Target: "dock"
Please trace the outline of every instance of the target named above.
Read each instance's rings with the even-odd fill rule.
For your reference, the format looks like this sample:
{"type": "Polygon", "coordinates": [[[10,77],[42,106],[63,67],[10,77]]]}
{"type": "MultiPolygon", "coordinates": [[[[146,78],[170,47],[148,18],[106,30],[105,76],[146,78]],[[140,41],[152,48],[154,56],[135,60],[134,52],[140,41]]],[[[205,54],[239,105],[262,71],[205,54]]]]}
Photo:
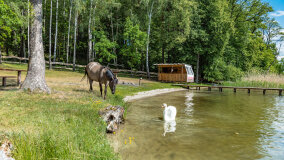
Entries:
{"type": "Polygon", "coordinates": [[[247,90],[248,94],[249,92],[250,94],[251,90],[261,90],[263,91],[263,95],[265,95],[267,90],[277,91],[279,92],[279,96],[282,96],[282,92],[284,89],[282,88],[267,88],[251,87],[243,87],[227,86],[212,86],[196,85],[179,84],[172,84],[175,86],[180,86],[188,89],[195,88],[196,90],[200,90],[200,88],[207,88],[209,92],[210,91],[214,88],[218,89],[220,93],[221,91],[222,93],[223,89],[231,89],[234,91],[232,92],[237,92],[237,90],[247,90]]]}

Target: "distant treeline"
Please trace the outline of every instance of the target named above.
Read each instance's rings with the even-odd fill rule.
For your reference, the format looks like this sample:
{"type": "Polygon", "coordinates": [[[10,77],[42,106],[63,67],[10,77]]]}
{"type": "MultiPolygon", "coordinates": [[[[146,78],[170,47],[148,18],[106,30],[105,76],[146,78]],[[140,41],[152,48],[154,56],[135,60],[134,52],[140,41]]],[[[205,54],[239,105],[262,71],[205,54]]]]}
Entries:
{"type": "MultiPolygon", "coordinates": [[[[268,17],[269,12],[273,11],[272,7],[267,3],[260,0],[42,0],[43,10],[43,40],[46,60],[67,63],[85,64],[91,61],[98,61],[104,64],[110,63],[123,65],[127,69],[146,71],[157,71],[153,64],[162,63],[187,63],[193,66],[197,78],[208,81],[225,80],[235,80],[239,78],[246,72],[256,68],[267,72],[284,73],[284,61],[278,62],[276,58],[280,51],[276,46],[275,37],[280,34],[280,26],[275,20],[268,17]]],[[[29,26],[33,20],[33,9],[28,0],[0,0],[0,54],[13,55],[27,58],[29,54],[29,33],[33,32],[29,26]]],[[[284,41],[283,36],[276,41],[284,41]]]]}

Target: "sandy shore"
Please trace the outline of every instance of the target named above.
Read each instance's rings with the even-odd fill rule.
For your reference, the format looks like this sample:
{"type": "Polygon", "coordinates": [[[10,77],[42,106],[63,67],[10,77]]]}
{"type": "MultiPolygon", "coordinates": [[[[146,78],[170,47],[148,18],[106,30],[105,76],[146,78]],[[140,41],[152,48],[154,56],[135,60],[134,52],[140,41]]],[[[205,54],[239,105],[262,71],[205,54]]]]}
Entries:
{"type": "Polygon", "coordinates": [[[129,102],[134,100],[143,98],[153,96],[160,94],[168,93],[171,92],[178,91],[187,90],[183,88],[166,88],[164,89],[158,89],[147,91],[142,92],[138,92],[138,93],[132,96],[127,96],[123,99],[125,102],[129,102]]]}

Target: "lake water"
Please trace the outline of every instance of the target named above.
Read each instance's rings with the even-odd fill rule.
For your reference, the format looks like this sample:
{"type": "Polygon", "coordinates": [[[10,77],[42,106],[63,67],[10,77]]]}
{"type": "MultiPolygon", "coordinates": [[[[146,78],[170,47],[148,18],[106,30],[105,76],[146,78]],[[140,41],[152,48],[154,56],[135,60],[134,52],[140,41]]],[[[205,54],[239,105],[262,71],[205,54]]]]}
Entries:
{"type": "Polygon", "coordinates": [[[244,159],[263,159],[284,160],[284,97],[279,97],[277,93],[265,95],[259,92],[252,92],[250,95],[244,92],[240,92],[234,93],[230,91],[220,93],[216,91],[179,91],[142,99],[132,102],[128,110],[125,123],[117,133],[111,137],[114,141],[113,145],[116,151],[121,155],[122,159],[129,160],[181,160],[190,159],[194,160],[207,159],[225,160],[244,159]],[[175,106],[177,109],[177,115],[175,123],[167,124],[162,120],[163,111],[161,107],[162,103],[175,106]],[[170,132],[165,133],[165,130],[170,132]]]}

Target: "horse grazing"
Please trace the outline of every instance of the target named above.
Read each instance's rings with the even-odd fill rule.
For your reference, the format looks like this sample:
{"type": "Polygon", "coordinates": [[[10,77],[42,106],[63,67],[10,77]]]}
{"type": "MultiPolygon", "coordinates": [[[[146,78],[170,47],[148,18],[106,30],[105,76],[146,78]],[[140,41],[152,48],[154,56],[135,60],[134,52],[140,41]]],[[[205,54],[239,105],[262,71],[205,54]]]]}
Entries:
{"type": "Polygon", "coordinates": [[[106,98],[107,90],[107,88],[108,84],[112,92],[112,94],[114,94],[116,89],[116,85],[118,84],[118,80],[116,75],[114,75],[112,71],[108,68],[103,66],[97,62],[91,62],[86,66],[85,70],[85,74],[81,81],[87,76],[90,84],[90,91],[94,90],[93,89],[92,85],[93,81],[99,82],[100,89],[101,95],[102,97],[102,90],[103,92],[102,85],[103,83],[105,86],[104,95],[104,99],[106,98]]]}

